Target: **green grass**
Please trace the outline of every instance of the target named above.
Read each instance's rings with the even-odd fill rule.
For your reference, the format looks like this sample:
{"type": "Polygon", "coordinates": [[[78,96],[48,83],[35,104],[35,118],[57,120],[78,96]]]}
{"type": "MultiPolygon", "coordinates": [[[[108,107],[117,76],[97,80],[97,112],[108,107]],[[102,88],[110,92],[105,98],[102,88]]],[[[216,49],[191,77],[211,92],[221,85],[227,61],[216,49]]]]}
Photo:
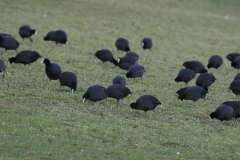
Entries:
{"type": "MultiPolygon", "coordinates": [[[[20,0],[7,1],[0,0],[0,32],[10,34],[20,42],[22,41],[17,31],[21,25],[27,24],[38,31],[38,35],[33,37],[33,45],[27,39],[19,46],[18,51],[29,49],[37,51],[44,58],[48,58],[53,62],[59,63],[63,71],[71,71],[76,73],[78,77],[78,88],[74,94],[69,94],[69,89],[65,87],[59,92],[59,81],[48,81],[45,72],[45,65],[40,63],[40,60],[32,64],[31,72],[28,66],[17,64],[7,68],[5,78],[0,78],[0,159],[159,159],[239,159],[239,125],[234,123],[231,127],[228,121],[221,125],[217,120],[209,121],[209,114],[224,101],[236,99],[235,95],[227,90],[234,76],[238,71],[232,68],[229,61],[225,58],[228,53],[239,52],[240,30],[239,8],[240,2],[236,0],[200,0],[155,0],[147,1],[87,0],[54,1],[44,0],[40,1],[20,0]],[[96,51],[102,49],[108,49],[112,51],[115,58],[121,57],[126,53],[117,51],[114,44],[118,37],[128,38],[132,50],[140,55],[139,63],[147,69],[143,77],[144,83],[143,86],[140,79],[129,79],[126,86],[134,93],[122,100],[127,104],[117,108],[116,100],[110,99],[108,106],[105,100],[95,104],[89,100],[82,104],[82,96],[89,86],[96,84],[108,87],[116,75],[125,75],[126,71],[118,69],[110,63],[103,67],[100,61],[94,57],[96,51]],[[217,80],[211,87],[205,102],[199,100],[196,104],[198,108],[194,106],[192,101],[184,101],[181,105],[174,93],[185,85],[181,83],[175,84],[174,80],[183,63],[188,60],[200,60],[206,67],[209,57],[215,53],[223,57],[225,63],[218,70],[210,69],[209,72],[214,74],[217,80]],[[158,98],[163,104],[156,108],[156,114],[136,110],[130,112],[129,104],[136,101],[141,95],[150,94],[158,98]],[[43,38],[48,31],[62,29],[67,32],[70,46],[57,47],[51,42],[44,43],[43,38]],[[143,51],[139,45],[143,37],[151,37],[154,43],[152,51],[143,51]],[[224,19],[227,14],[229,19],[224,19]]],[[[8,58],[16,55],[15,51],[5,51],[0,49],[2,59],[7,63],[8,58]]],[[[195,78],[188,85],[195,85],[195,78]]]]}

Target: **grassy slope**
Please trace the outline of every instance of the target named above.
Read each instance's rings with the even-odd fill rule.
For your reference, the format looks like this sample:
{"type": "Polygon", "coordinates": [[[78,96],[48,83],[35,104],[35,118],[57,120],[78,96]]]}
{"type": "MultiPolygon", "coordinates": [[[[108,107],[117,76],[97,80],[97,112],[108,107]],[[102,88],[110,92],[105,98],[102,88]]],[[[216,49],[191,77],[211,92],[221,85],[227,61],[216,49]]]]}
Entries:
{"type": "MultiPolygon", "coordinates": [[[[230,52],[239,51],[240,24],[239,15],[239,4],[238,0],[224,1],[207,0],[199,1],[186,0],[176,1],[172,0],[132,1],[102,0],[82,1],[78,0],[64,1],[26,1],[20,0],[8,1],[0,0],[0,17],[1,21],[0,32],[10,34],[21,42],[17,29],[22,25],[27,24],[38,31],[38,36],[33,37],[34,42],[31,46],[27,39],[20,46],[19,51],[27,49],[37,51],[44,57],[48,57],[51,61],[60,63],[63,71],[72,71],[76,73],[79,79],[77,91],[73,94],[69,94],[67,87],[58,92],[59,82],[55,81],[49,82],[44,72],[46,66],[37,62],[33,64],[30,73],[28,65],[24,69],[23,65],[15,64],[7,69],[6,78],[1,79],[0,126],[0,157],[4,159],[83,159],[123,159],[151,159],[161,158],[182,159],[235,159],[239,157],[239,153],[236,149],[240,147],[237,140],[239,129],[238,125],[231,126],[225,121],[221,127],[217,121],[209,122],[209,113],[226,100],[235,100],[235,95],[227,91],[229,85],[237,71],[231,68],[229,62],[224,58],[224,65],[218,70],[209,70],[219,80],[213,84],[204,104],[201,99],[195,104],[201,107],[195,109],[192,102],[186,101],[180,105],[174,93],[185,84],[174,84],[175,78],[184,61],[191,60],[200,60],[206,66],[209,57],[214,54],[218,54],[224,57],[230,52]],[[126,83],[133,93],[123,101],[128,104],[117,109],[115,100],[110,99],[108,106],[104,100],[96,104],[89,102],[82,104],[82,96],[90,85],[99,84],[108,87],[111,83],[112,78],[117,75],[125,75],[125,71],[116,69],[110,62],[103,68],[100,61],[93,57],[97,50],[106,48],[112,51],[115,58],[122,56],[126,53],[117,52],[114,44],[117,37],[124,37],[129,40],[131,49],[140,55],[139,64],[143,65],[147,70],[143,78],[146,84],[142,85],[140,79],[135,80],[131,79],[126,83]],[[145,93],[156,96],[164,105],[157,107],[155,116],[151,111],[146,114],[141,111],[130,112],[129,104],[145,93]],[[70,47],[56,47],[52,42],[44,43],[42,39],[49,30],[63,29],[68,33],[70,47]],[[154,44],[152,51],[143,51],[140,47],[140,42],[143,37],[152,37],[154,44]],[[223,19],[226,15],[230,16],[228,20],[223,19]]],[[[8,58],[15,55],[14,51],[2,51],[1,58],[7,63],[8,58]]],[[[195,79],[188,84],[195,85],[195,79]]]]}

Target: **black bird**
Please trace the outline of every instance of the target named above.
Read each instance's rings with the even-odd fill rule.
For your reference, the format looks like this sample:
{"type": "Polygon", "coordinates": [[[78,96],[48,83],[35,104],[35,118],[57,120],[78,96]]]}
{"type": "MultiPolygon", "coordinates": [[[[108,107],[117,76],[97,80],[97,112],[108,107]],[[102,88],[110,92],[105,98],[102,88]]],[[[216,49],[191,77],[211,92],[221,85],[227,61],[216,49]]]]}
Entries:
{"type": "Polygon", "coordinates": [[[110,62],[113,63],[116,67],[118,63],[117,62],[114,58],[112,52],[106,49],[102,49],[104,50],[98,50],[95,54],[96,57],[102,61],[102,65],[105,61],[105,65],[108,60],[110,62]]]}
{"type": "Polygon", "coordinates": [[[208,93],[208,91],[202,87],[196,86],[190,86],[192,87],[188,87],[183,94],[180,94],[178,98],[180,101],[180,103],[183,99],[187,100],[191,100],[196,101],[200,99],[201,98],[205,99],[206,93],[208,93]]]}
{"type": "Polygon", "coordinates": [[[112,82],[114,83],[112,84],[119,84],[123,86],[127,85],[126,84],[126,78],[122,76],[118,76],[120,75],[116,76],[117,77],[113,78],[112,82]]]}
{"type": "Polygon", "coordinates": [[[134,78],[134,79],[138,77],[141,77],[142,82],[143,84],[143,80],[142,77],[144,73],[146,71],[144,67],[140,65],[136,64],[138,65],[133,65],[131,66],[126,74],[126,77],[129,78],[134,78]]]}
{"type": "Polygon", "coordinates": [[[46,58],[42,60],[41,63],[44,63],[46,66],[45,70],[46,74],[50,80],[51,82],[51,80],[55,80],[59,79],[59,77],[62,71],[61,70],[60,66],[56,63],[51,63],[49,59],[46,58]]]}
{"type": "Polygon", "coordinates": [[[126,52],[130,51],[129,43],[127,39],[123,38],[118,38],[115,43],[115,45],[117,49],[117,50],[126,51],[126,52]]]}
{"type": "Polygon", "coordinates": [[[231,81],[233,82],[231,83],[229,88],[236,96],[237,98],[240,94],[240,81],[238,80],[233,80],[235,81],[231,81]]]}
{"type": "Polygon", "coordinates": [[[234,80],[240,80],[240,73],[237,73],[234,78],[234,80]]]}
{"type": "Polygon", "coordinates": [[[139,59],[139,55],[137,53],[133,52],[127,52],[125,55],[125,57],[134,57],[138,59],[139,59]]]}
{"type": "Polygon", "coordinates": [[[125,56],[121,58],[118,58],[118,67],[125,70],[129,70],[129,68],[133,65],[138,64],[138,58],[134,57],[125,56]]]}
{"type": "Polygon", "coordinates": [[[23,25],[25,26],[21,26],[19,29],[19,34],[23,39],[24,42],[24,38],[29,38],[31,42],[33,42],[31,38],[31,37],[33,34],[37,35],[37,31],[35,29],[31,29],[28,25],[23,25]]]}
{"type": "Polygon", "coordinates": [[[85,99],[87,99],[91,100],[95,102],[105,99],[109,98],[108,97],[108,93],[107,89],[99,85],[92,85],[94,86],[90,86],[87,91],[83,96],[83,101],[84,103],[85,99]]]}
{"type": "Polygon", "coordinates": [[[204,73],[208,72],[204,67],[202,63],[198,61],[188,61],[186,62],[182,65],[189,69],[193,70],[194,73],[204,73]]]}
{"type": "Polygon", "coordinates": [[[38,60],[38,58],[42,57],[40,56],[38,52],[29,50],[25,50],[20,52],[15,56],[17,57],[12,57],[8,59],[10,60],[8,60],[10,64],[14,62],[15,63],[21,63],[25,65],[28,64],[30,65],[30,69],[31,69],[31,65],[30,64],[38,60]]]}
{"type": "Polygon", "coordinates": [[[107,88],[108,93],[108,97],[110,97],[116,99],[117,99],[117,106],[118,108],[119,100],[124,98],[128,95],[131,94],[131,91],[126,87],[122,85],[118,84],[113,84],[107,88]]]}
{"type": "Polygon", "coordinates": [[[227,101],[222,104],[224,104],[228,105],[233,108],[233,109],[235,113],[234,117],[237,123],[237,118],[239,118],[240,116],[240,101],[227,101]]]}
{"type": "Polygon", "coordinates": [[[226,56],[226,57],[229,61],[233,62],[239,55],[240,57],[240,54],[238,53],[231,53],[226,56]]]}
{"type": "Polygon", "coordinates": [[[153,44],[151,38],[143,38],[141,42],[141,45],[144,50],[146,49],[150,49],[151,50],[153,44]]]}
{"type": "Polygon", "coordinates": [[[64,44],[68,45],[67,39],[68,41],[67,36],[67,35],[65,31],[61,30],[56,30],[58,31],[55,31],[53,38],[56,44],[61,43],[59,44],[64,44]]]}
{"type": "Polygon", "coordinates": [[[233,118],[235,113],[234,112],[233,108],[226,104],[223,104],[219,106],[215,109],[215,111],[210,114],[211,119],[210,120],[210,121],[215,118],[220,120],[221,121],[221,125],[223,120],[229,121],[233,119],[231,118],[233,118]]]}
{"type": "Polygon", "coordinates": [[[237,69],[240,69],[240,56],[236,58],[235,59],[231,64],[231,66],[237,69]]]}
{"type": "Polygon", "coordinates": [[[212,85],[216,80],[215,76],[211,73],[203,73],[201,74],[200,74],[196,80],[196,85],[202,87],[208,91],[208,87],[212,85]]]}
{"type": "Polygon", "coordinates": [[[6,70],[5,64],[2,60],[1,58],[0,61],[0,72],[3,72],[3,79],[5,74],[5,68],[6,70]]]}
{"type": "Polygon", "coordinates": [[[73,94],[73,91],[76,91],[77,85],[77,80],[78,82],[77,75],[75,73],[71,72],[64,72],[60,74],[59,79],[60,83],[60,87],[59,91],[61,88],[61,86],[68,86],[72,92],[73,94]]]}
{"type": "Polygon", "coordinates": [[[223,60],[221,56],[218,55],[214,55],[209,58],[207,68],[209,69],[210,68],[214,68],[218,69],[223,63],[223,60]]]}
{"type": "Polygon", "coordinates": [[[184,93],[188,87],[183,88],[179,89],[176,93],[178,94],[178,96],[184,93]]]}
{"type": "Polygon", "coordinates": [[[17,48],[19,47],[19,43],[18,42],[15,38],[8,34],[1,34],[0,39],[0,47],[4,48],[6,51],[9,50],[15,50],[17,53],[17,48]]]}
{"type": "Polygon", "coordinates": [[[137,103],[131,103],[130,105],[131,111],[134,109],[139,110],[143,110],[145,113],[150,110],[153,110],[153,111],[155,114],[155,110],[154,109],[159,105],[162,103],[156,98],[150,95],[145,95],[143,96],[142,96],[139,98],[138,99],[136,102],[137,103]]]}
{"type": "Polygon", "coordinates": [[[186,68],[184,68],[180,70],[177,77],[175,78],[175,82],[178,82],[176,83],[181,82],[185,82],[186,85],[189,81],[190,81],[195,77],[195,73],[190,69],[186,68]]]}
{"type": "Polygon", "coordinates": [[[54,41],[54,37],[55,31],[49,31],[45,37],[44,36],[44,41],[54,41]]]}

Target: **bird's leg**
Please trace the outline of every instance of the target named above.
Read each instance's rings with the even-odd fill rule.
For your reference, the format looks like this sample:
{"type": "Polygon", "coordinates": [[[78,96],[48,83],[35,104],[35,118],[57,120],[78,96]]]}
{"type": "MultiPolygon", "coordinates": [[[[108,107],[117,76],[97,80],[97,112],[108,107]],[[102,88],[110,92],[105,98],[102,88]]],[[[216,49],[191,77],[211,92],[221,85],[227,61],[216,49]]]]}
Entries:
{"type": "Polygon", "coordinates": [[[6,77],[5,76],[5,71],[3,71],[3,75],[2,78],[6,77]]]}
{"type": "Polygon", "coordinates": [[[31,43],[34,41],[29,37],[31,43]]]}
{"type": "Polygon", "coordinates": [[[72,89],[72,94],[74,91],[74,89],[72,89]]]}
{"type": "Polygon", "coordinates": [[[155,113],[155,109],[153,109],[154,115],[155,113]]]}
{"type": "Polygon", "coordinates": [[[141,76],[142,83],[143,85],[143,80],[141,76]]]}
{"type": "Polygon", "coordinates": [[[24,38],[23,38],[21,44],[24,40],[24,38]]]}
{"type": "Polygon", "coordinates": [[[107,104],[108,106],[108,99],[106,97],[107,104]]]}

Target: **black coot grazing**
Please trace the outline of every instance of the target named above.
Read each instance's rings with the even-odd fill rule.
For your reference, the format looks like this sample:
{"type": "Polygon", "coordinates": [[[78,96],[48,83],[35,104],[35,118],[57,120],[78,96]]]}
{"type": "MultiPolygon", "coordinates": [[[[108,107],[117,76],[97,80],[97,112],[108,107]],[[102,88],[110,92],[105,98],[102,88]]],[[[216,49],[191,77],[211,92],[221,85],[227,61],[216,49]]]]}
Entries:
{"type": "Polygon", "coordinates": [[[142,77],[144,73],[146,71],[144,67],[140,65],[132,65],[129,69],[127,73],[126,72],[126,77],[129,78],[134,78],[134,79],[138,77],[141,77],[142,82],[143,84],[143,80],[142,77]]]}
{"type": "Polygon", "coordinates": [[[117,49],[117,50],[126,51],[126,52],[130,51],[129,43],[127,39],[123,38],[118,38],[115,43],[115,45],[117,49]]]}
{"type": "Polygon", "coordinates": [[[237,73],[234,78],[234,80],[240,80],[240,73],[237,73]]]}
{"type": "Polygon", "coordinates": [[[3,72],[3,79],[5,74],[5,68],[6,70],[5,64],[2,60],[1,58],[0,61],[0,72],[3,72]]]}
{"type": "Polygon", "coordinates": [[[193,70],[194,73],[206,73],[207,71],[204,67],[202,63],[198,61],[188,61],[186,62],[182,65],[189,69],[193,70]]]}
{"type": "Polygon", "coordinates": [[[207,68],[209,69],[210,68],[214,68],[218,69],[223,63],[223,60],[221,56],[218,55],[214,55],[209,58],[207,68]]]}
{"type": "Polygon", "coordinates": [[[37,31],[33,29],[31,29],[28,25],[23,25],[25,26],[21,26],[19,29],[19,34],[23,39],[24,41],[24,38],[29,38],[31,42],[33,42],[31,38],[31,37],[33,34],[37,35],[37,31]]]}
{"type": "Polygon", "coordinates": [[[17,53],[17,48],[19,47],[19,43],[18,42],[15,38],[8,34],[1,34],[0,39],[0,47],[4,48],[6,51],[9,50],[15,50],[17,53]]]}
{"type": "Polygon", "coordinates": [[[183,88],[179,89],[176,93],[178,94],[178,96],[184,93],[188,87],[183,88]]]}
{"type": "Polygon", "coordinates": [[[139,110],[143,110],[145,113],[150,110],[153,110],[154,114],[155,112],[155,110],[154,109],[159,105],[162,103],[156,98],[150,95],[145,95],[143,96],[142,96],[139,98],[138,99],[136,102],[137,103],[132,103],[130,104],[131,110],[132,111],[134,109],[139,110]]]}
{"type": "MultiPolygon", "coordinates": [[[[25,64],[23,65],[29,64],[29,65],[34,62],[38,60],[38,58],[40,58],[41,57],[38,52],[29,50],[25,50],[20,52],[16,55],[16,57],[9,58],[9,60],[8,60],[10,64],[14,62],[15,63],[20,63],[25,64]]],[[[31,70],[31,65],[30,67],[31,70]]]]}
{"type": "Polygon", "coordinates": [[[77,85],[77,80],[78,82],[77,75],[75,73],[71,72],[64,72],[60,74],[59,79],[60,83],[60,87],[59,91],[61,88],[61,86],[68,86],[72,92],[73,94],[73,91],[76,91],[77,85]]]}
{"type": "Polygon", "coordinates": [[[113,78],[112,82],[114,83],[112,84],[119,84],[123,86],[127,85],[126,84],[126,78],[122,76],[118,76],[120,75],[116,76],[117,77],[113,78]]]}
{"type": "Polygon", "coordinates": [[[55,80],[59,79],[59,76],[61,73],[62,72],[60,66],[56,63],[51,63],[49,59],[46,58],[42,60],[41,63],[44,63],[46,65],[46,69],[45,70],[46,74],[50,80],[51,82],[51,80],[55,80]]]}
{"type": "Polygon", "coordinates": [[[126,56],[128,57],[125,56],[121,58],[118,58],[118,64],[119,68],[126,70],[130,70],[128,69],[133,65],[138,64],[138,58],[132,57],[126,56]]]}
{"type": "Polygon", "coordinates": [[[178,98],[180,101],[180,103],[183,99],[187,100],[191,100],[196,101],[200,99],[201,98],[205,99],[206,93],[208,93],[208,91],[202,87],[196,86],[190,86],[192,87],[188,87],[183,94],[180,94],[178,98]]]}
{"type": "Polygon", "coordinates": [[[117,99],[117,106],[118,108],[119,100],[124,98],[128,95],[131,94],[131,91],[126,87],[122,85],[118,84],[114,84],[110,86],[107,88],[108,93],[108,97],[110,97],[116,99],[117,99]]]}
{"type": "Polygon", "coordinates": [[[127,52],[125,55],[125,57],[133,57],[139,59],[139,57],[137,53],[133,52],[127,52]]]}
{"type": "Polygon", "coordinates": [[[235,113],[234,117],[237,123],[237,118],[239,118],[240,116],[240,101],[227,101],[222,104],[224,104],[228,105],[233,108],[233,109],[235,113]]]}
{"type": "Polygon", "coordinates": [[[210,121],[215,118],[220,120],[221,122],[222,125],[222,121],[226,120],[227,121],[233,120],[231,119],[233,118],[235,113],[234,112],[233,108],[226,104],[223,104],[219,106],[215,109],[215,111],[210,114],[211,119],[210,120],[210,121]]]}
{"type": "Polygon", "coordinates": [[[87,99],[91,100],[95,102],[105,99],[107,99],[108,95],[108,93],[107,89],[99,85],[92,85],[94,86],[90,86],[87,91],[83,96],[83,101],[84,103],[85,99],[87,99]]]}
{"type": "Polygon", "coordinates": [[[240,56],[236,58],[235,59],[231,64],[231,66],[237,69],[240,69],[240,56]]]}
{"type": "Polygon", "coordinates": [[[55,37],[53,37],[56,44],[61,43],[59,44],[64,44],[68,45],[67,39],[67,35],[65,31],[61,30],[57,30],[56,32],[55,30],[54,36],[55,37]]]}
{"type": "Polygon", "coordinates": [[[102,49],[104,50],[100,50],[95,53],[95,56],[102,61],[102,65],[105,61],[105,65],[107,61],[111,62],[111,63],[115,64],[116,67],[118,63],[117,62],[114,58],[112,52],[106,49],[102,49]]]}
{"type": "Polygon", "coordinates": [[[45,37],[44,36],[44,41],[54,41],[54,37],[55,31],[49,31],[45,37]]]}
{"type": "Polygon", "coordinates": [[[147,49],[151,49],[153,44],[151,38],[143,38],[141,42],[141,45],[144,50],[147,49]]]}
{"type": "Polygon", "coordinates": [[[186,68],[184,68],[180,70],[177,77],[175,78],[175,82],[178,82],[176,83],[181,82],[185,82],[186,85],[189,81],[190,81],[195,77],[195,73],[190,69],[186,68]]]}
{"type": "Polygon", "coordinates": [[[196,80],[196,85],[204,88],[208,91],[208,87],[212,85],[215,81],[216,80],[215,76],[211,73],[204,73],[200,74],[196,80]]]}
{"type": "Polygon", "coordinates": [[[236,95],[236,97],[240,95],[240,81],[238,80],[234,80],[230,85],[229,89],[236,95]]]}
{"type": "Polygon", "coordinates": [[[239,55],[240,57],[240,54],[238,53],[231,53],[226,56],[226,57],[229,61],[233,62],[239,55]]]}

